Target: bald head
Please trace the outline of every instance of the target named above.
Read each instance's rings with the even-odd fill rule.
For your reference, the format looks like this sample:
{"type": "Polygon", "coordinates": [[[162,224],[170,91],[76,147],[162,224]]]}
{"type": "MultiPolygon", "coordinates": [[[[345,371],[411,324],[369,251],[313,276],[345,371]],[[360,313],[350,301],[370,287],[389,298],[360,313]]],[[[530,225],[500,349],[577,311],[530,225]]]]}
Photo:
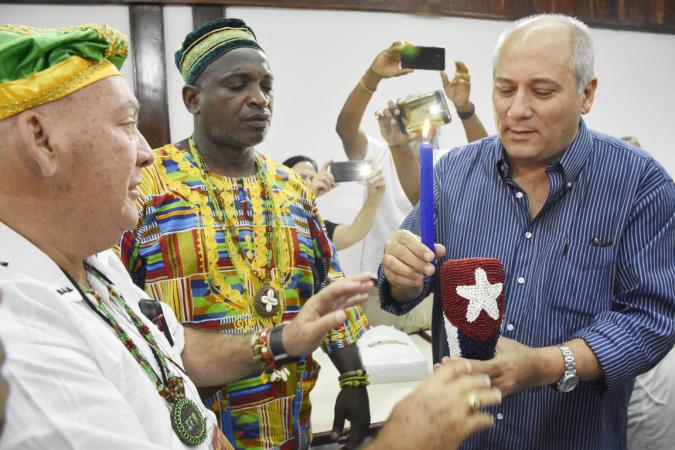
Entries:
{"type": "Polygon", "coordinates": [[[589,28],[582,22],[572,17],[558,14],[542,14],[524,18],[515,22],[500,35],[493,53],[493,71],[506,45],[515,45],[527,41],[537,41],[544,44],[561,39],[566,39],[570,50],[565,56],[567,60],[566,62],[575,75],[577,82],[577,89],[580,93],[594,76],[594,56],[593,43],[589,28]]]}

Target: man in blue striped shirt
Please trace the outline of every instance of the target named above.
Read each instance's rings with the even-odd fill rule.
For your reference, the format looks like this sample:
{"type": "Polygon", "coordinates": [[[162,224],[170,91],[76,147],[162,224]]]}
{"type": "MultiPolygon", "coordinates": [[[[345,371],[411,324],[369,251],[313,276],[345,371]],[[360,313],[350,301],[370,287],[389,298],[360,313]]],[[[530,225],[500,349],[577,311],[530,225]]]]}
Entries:
{"type": "Polygon", "coordinates": [[[434,289],[433,345],[435,362],[448,354],[437,270],[448,258],[495,257],[504,263],[506,307],[501,336],[494,359],[474,363],[477,369],[487,373],[506,398],[500,406],[490,409],[496,419],[493,427],[468,439],[462,449],[624,449],[626,445],[626,407],[634,377],[658,363],[675,341],[675,186],[666,171],[644,152],[611,137],[587,129],[581,115],[591,110],[597,82],[593,75],[593,46],[588,27],[575,19],[559,15],[543,15],[520,20],[502,34],[495,49],[493,72],[493,103],[498,134],[455,150],[444,156],[434,168],[436,246],[435,255],[419,241],[419,208],[414,209],[386,246],[380,273],[380,294],[384,310],[404,315],[434,289]]]}

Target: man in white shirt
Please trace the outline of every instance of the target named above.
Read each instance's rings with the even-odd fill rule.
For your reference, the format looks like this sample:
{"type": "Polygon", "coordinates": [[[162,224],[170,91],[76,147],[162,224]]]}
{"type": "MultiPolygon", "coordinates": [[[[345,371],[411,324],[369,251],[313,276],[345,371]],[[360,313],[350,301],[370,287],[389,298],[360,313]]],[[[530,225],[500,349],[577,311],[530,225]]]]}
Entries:
{"type": "MultiPolygon", "coordinates": [[[[416,151],[411,143],[411,139],[420,136],[409,136],[402,133],[390,114],[395,113],[396,106],[391,103],[386,113],[377,115],[384,142],[366,135],[360,128],[363,115],[379,83],[383,79],[401,76],[411,73],[413,69],[401,69],[400,64],[400,50],[406,44],[395,41],[390,47],[380,52],[349,95],[337,119],[336,130],[342,141],[346,155],[351,160],[371,159],[374,166],[382,168],[382,175],[387,186],[371,229],[363,241],[360,271],[376,274],[381,260],[385,244],[418,201],[419,177],[419,165],[416,151]]],[[[485,137],[487,133],[480,120],[475,114],[474,105],[469,101],[470,87],[470,78],[467,67],[462,62],[456,62],[456,74],[451,81],[445,72],[441,72],[441,79],[446,96],[452,101],[460,118],[469,142],[485,137]]],[[[371,294],[367,303],[363,306],[370,323],[376,325],[393,325],[407,333],[430,328],[432,302],[430,297],[405,316],[396,316],[380,309],[376,288],[371,294]]]]}

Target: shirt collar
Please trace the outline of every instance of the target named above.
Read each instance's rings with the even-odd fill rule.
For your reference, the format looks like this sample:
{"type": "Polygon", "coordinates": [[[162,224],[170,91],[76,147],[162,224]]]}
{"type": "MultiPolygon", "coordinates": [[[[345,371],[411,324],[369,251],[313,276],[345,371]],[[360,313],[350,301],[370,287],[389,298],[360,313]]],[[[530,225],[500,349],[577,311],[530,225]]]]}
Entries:
{"type": "MultiPolygon", "coordinates": [[[[78,291],[55,262],[46,254],[31,242],[14,230],[0,221],[0,241],[3,245],[0,249],[0,263],[2,263],[0,278],[19,280],[38,280],[49,289],[54,291],[67,302],[80,302],[82,298],[78,291]]],[[[87,258],[87,262],[93,265],[98,265],[96,255],[87,258]]]]}
{"type": "MultiPolygon", "coordinates": [[[[592,146],[592,138],[590,133],[587,128],[583,119],[581,119],[579,125],[578,133],[572,142],[564,152],[560,158],[552,162],[548,165],[547,170],[558,170],[562,172],[565,182],[573,181],[577,178],[589,156],[592,146]]],[[[511,174],[511,169],[503,146],[499,145],[495,154],[495,160],[498,172],[502,178],[510,178],[511,174]]]]}

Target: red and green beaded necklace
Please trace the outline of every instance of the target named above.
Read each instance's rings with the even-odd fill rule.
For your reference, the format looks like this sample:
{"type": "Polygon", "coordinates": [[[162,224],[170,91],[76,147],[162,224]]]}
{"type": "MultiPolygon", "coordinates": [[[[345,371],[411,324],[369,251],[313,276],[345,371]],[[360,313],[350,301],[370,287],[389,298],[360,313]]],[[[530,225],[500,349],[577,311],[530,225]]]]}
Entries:
{"type": "Polygon", "coordinates": [[[85,270],[102,283],[107,289],[112,300],[122,308],[138,331],[150,346],[161,373],[160,378],[129,335],[119,324],[99,293],[76,282],[66,273],[68,277],[83,297],[88,306],[110,326],[125,347],[143,369],[155,386],[158,392],[170,405],[170,415],[172,428],[181,441],[189,446],[195,446],[201,444],[207,438],[206,421],[195,403],[186,397],[183,379],[170,372],[167,356],[159,347],[149,327],[129,306],[107,277],[85,262],[85,270]],[[92,296],[96,301],[96,306],[91,300],[92,296]]]}

